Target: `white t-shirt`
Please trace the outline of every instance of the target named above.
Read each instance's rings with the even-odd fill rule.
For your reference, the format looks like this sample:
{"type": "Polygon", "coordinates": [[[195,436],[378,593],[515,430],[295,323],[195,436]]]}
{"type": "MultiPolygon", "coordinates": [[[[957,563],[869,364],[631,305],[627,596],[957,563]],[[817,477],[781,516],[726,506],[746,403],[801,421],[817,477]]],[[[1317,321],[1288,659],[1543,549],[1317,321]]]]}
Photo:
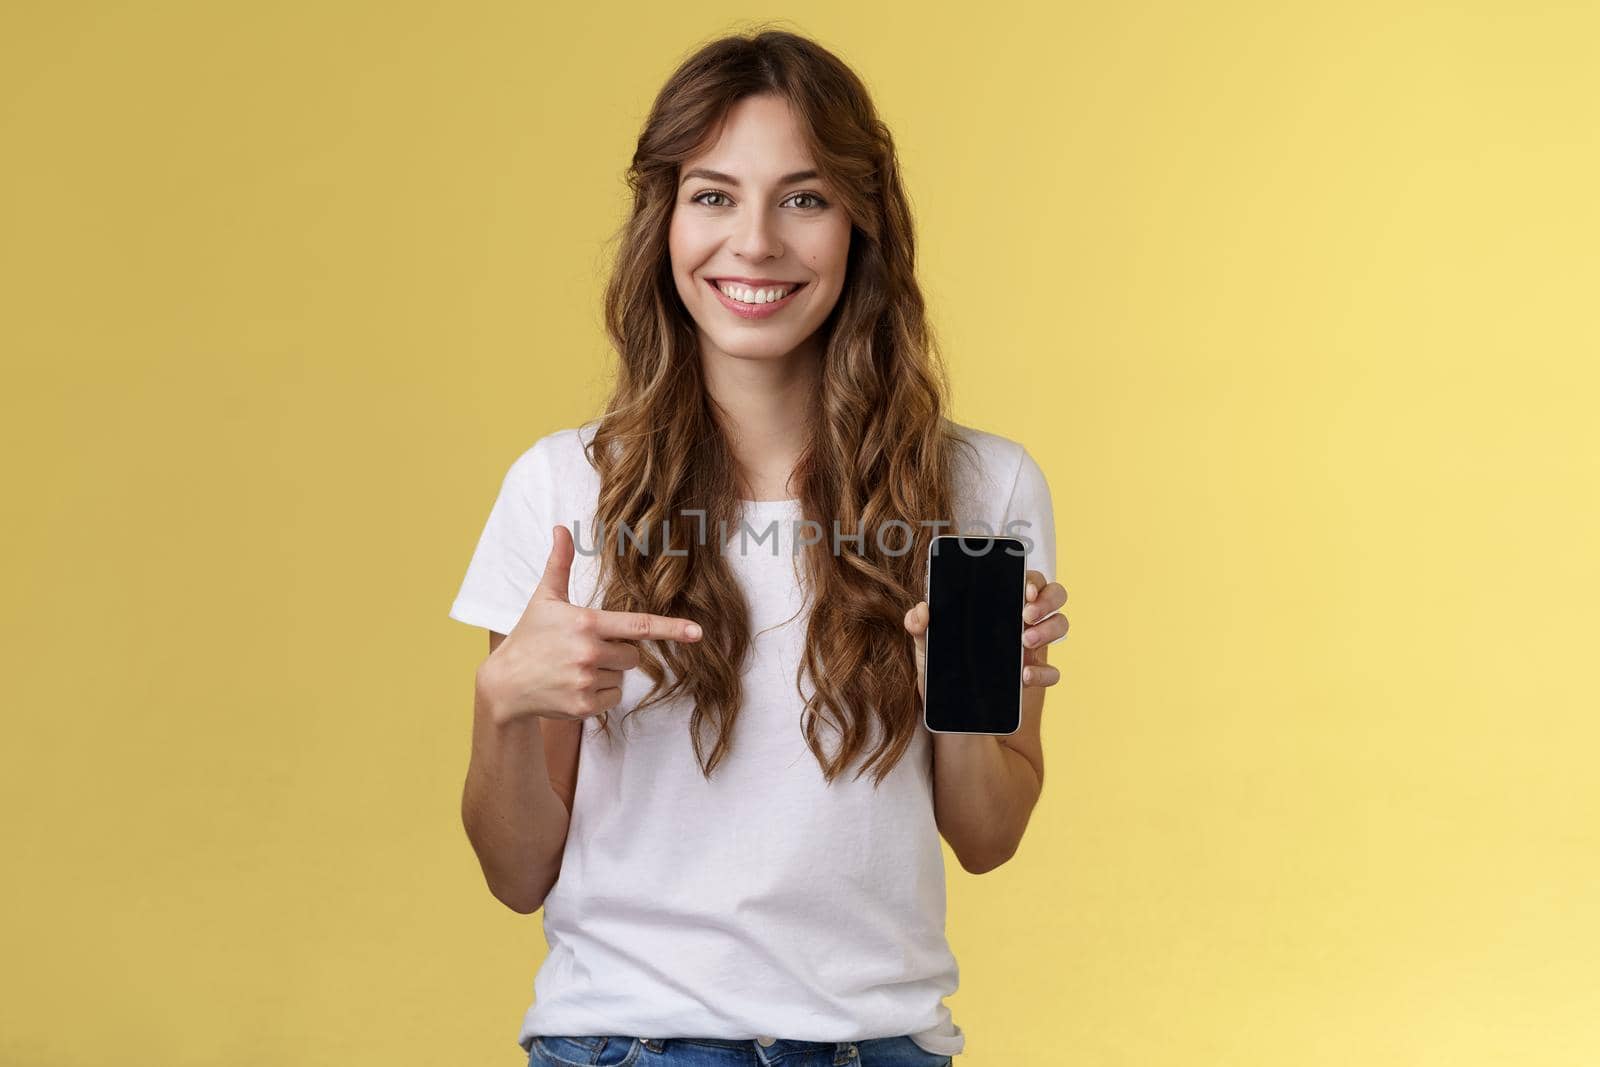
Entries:
{"type": "MultiPolygon", "coordinates": [[[[818,536],[795,525],[802,515],[796,500],[745,502],[743,523],[728,532],[727,559],[750,604],[753,641],[733,747],[706,781],[693,755],[686,699],[656,705],[621,721],[651,686],[641,669],[627,671],[609,742],[593,719],[584,720],[573,807],[560,875],[542,905],[548,952],[534,980],[535,997],[517,1036],[526,1051],[536,1034],[851,1041],[906,1035],[932,1054],[955,1056],[966,1042],[943,999],[958,988],[958,968],[945,936],[945,867],[933,806],[931,735],[924,727],[876,792],[858,760],[829,787],[801,732],[802,699],[795,686],[807,621],[793,545],[818,536]]],[[[598,606],[594,516],[600,481],[584,452],[597,420],[538,439],[510,465],[448,617],[505,634],[518,622],[550,553],[552,525],[562,523],[576,534],[569,601],[598,606]]],[[[959,467],[956,515],[967,532],[1005,533],[1032,541],[1025,565],[1055,579],[1055,536],[1050,492],[1039,466],[1021,445],[1000,436],[953,424],[978,450],[978,468],[959,467]]],[[[883,537],[892,550],[906,543],[892,527],[883,537]]]]}

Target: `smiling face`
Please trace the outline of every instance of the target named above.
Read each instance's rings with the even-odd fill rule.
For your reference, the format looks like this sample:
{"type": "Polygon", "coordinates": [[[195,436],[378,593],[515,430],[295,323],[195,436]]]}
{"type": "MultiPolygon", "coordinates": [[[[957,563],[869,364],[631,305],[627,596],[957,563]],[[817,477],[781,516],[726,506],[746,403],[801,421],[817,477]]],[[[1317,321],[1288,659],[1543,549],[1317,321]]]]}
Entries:
{"type": "Polygon", "coordinates": [[[816,169],[801,136],[799,122],[786,99],[769,93],[745,98],[732,107],[715,145],[682,164],[669,234],[669,249],[675,286],[697,325],[703,352],[741,358],[782,359],[807,346],[834,307],[843,288],[851,234],[850,220],[816,169]]]}

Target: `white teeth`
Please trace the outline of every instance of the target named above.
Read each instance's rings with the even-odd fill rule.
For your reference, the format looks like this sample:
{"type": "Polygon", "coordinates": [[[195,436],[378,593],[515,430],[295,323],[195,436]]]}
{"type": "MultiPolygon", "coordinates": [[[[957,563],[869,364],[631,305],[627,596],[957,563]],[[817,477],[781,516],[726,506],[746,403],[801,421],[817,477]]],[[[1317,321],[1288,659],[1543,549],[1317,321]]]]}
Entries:
{"type": "Polygon", "coordinates": [[[725,294],[738,301],[751,304],[761,304],[773,302],[782,298],[793,291],[794,286],[754,289],[735,283],[719,281],[715,284],[725,294]]]}

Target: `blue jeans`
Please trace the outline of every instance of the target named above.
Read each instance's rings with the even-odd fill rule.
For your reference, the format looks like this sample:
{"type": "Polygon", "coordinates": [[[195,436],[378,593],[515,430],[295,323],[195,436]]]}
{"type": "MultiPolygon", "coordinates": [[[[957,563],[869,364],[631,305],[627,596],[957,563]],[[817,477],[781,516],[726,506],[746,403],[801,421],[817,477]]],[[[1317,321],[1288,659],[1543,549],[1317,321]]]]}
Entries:
{"type": "Polygon", "coordinates": [[[623,1036],[540,1036],[533,1038],[528,1067],[770,1067],[952,1067],[953,1057],[927,1052],[906,1036],[879,1038],[848,1042],[822,1042],[779,1039],[766,1046],[757,1041],[702,1038],[638,1038],[623,1036]]]}

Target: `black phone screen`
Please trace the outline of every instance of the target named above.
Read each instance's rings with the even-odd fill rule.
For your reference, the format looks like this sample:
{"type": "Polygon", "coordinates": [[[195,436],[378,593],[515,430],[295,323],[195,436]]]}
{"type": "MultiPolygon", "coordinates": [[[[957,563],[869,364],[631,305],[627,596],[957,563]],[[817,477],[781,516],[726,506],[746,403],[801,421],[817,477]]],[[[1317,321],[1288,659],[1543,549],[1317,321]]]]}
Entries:
{"type": "Polygon", "coordinates": [[[931,539],[927,571],[929,619],[925,657],[925,726],[935,732],[1010,734],[1020,728],[1022,645],[1025,569],[1024,546],[1019,538],[996,536],[943,535],[931,539]]]}

